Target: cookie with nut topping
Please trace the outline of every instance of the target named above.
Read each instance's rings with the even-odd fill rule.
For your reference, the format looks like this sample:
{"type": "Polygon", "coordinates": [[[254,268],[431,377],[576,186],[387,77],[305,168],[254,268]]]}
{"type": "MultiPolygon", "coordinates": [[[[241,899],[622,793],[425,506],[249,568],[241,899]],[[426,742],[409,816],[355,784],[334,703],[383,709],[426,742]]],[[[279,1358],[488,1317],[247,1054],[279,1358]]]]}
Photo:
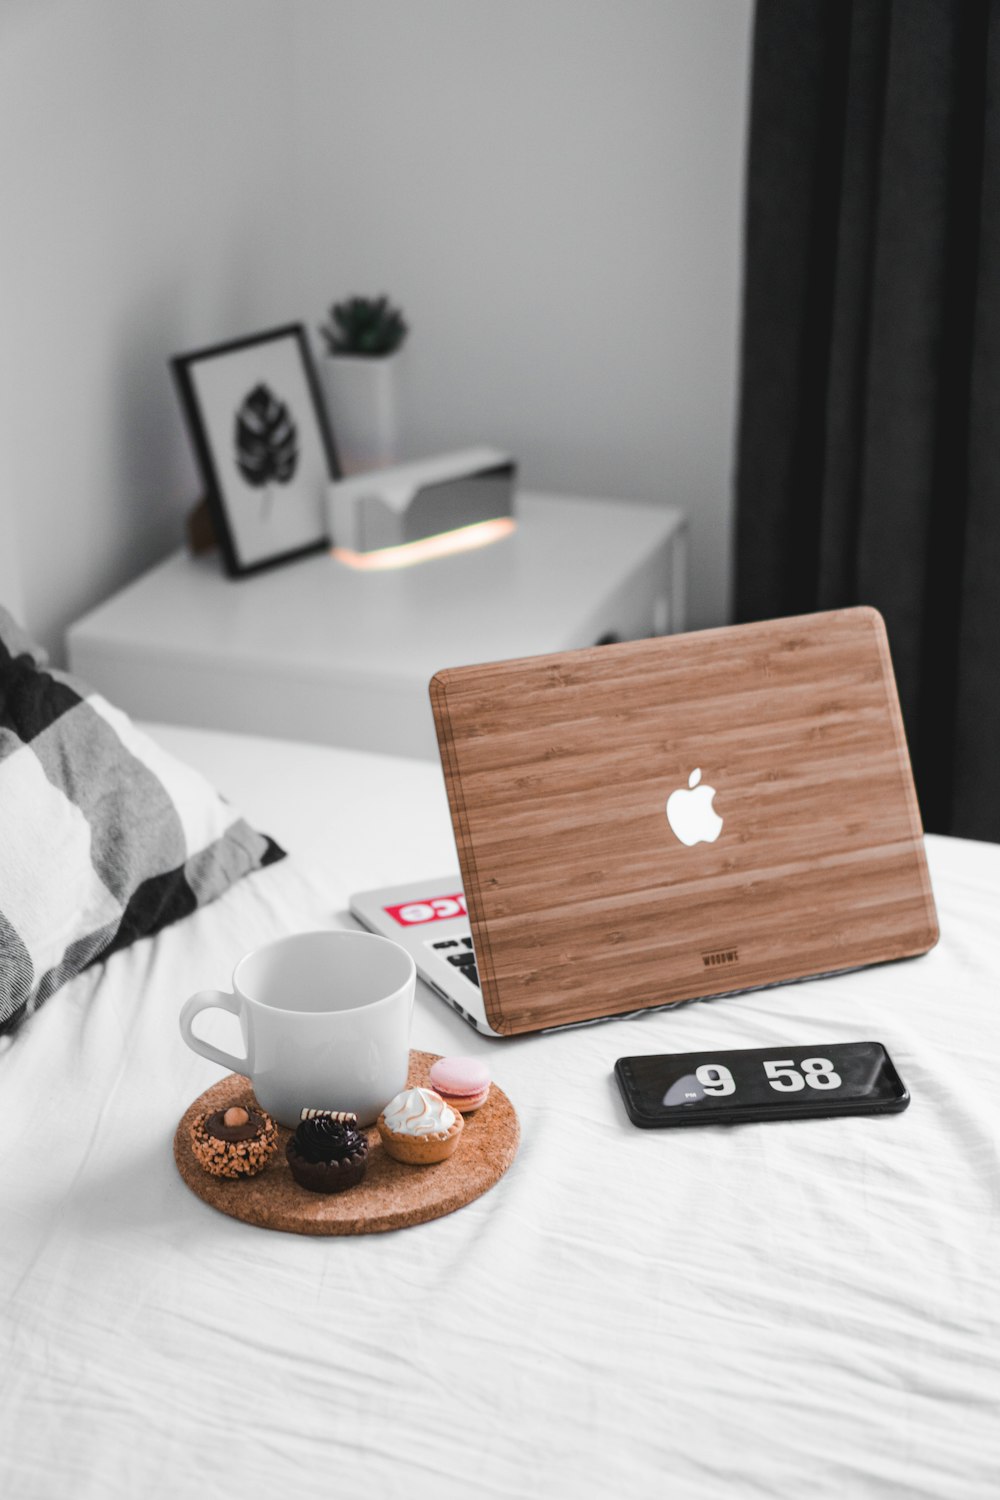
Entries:
{"type": "Polygon", "coordinates": [[[201,1167],[210,1175],[232,1179],[257,1175],[264,1169],[277,1147],[278,1134],[275,1122],[265,1112],[251,1107],[233,1106],[223,1111],[216,1111],[196,1117],[191,1127],[191,1142],[193,1154],[201,1167]]]}

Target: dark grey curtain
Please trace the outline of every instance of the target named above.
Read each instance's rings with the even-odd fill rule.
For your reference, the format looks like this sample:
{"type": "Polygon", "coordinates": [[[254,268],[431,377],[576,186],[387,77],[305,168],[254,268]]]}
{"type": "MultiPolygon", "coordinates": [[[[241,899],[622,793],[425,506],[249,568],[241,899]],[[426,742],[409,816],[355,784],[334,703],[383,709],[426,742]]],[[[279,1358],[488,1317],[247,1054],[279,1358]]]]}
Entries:
{"type": "Polygon", "coordinates": [[[742,384],[737,482],[737,617],[748,620],[860,603],[875,605],[886,620],[924,821],[929,830],[1000,841],[1000,0],[758,0],[755,23],[748,182],[742,384]]]}

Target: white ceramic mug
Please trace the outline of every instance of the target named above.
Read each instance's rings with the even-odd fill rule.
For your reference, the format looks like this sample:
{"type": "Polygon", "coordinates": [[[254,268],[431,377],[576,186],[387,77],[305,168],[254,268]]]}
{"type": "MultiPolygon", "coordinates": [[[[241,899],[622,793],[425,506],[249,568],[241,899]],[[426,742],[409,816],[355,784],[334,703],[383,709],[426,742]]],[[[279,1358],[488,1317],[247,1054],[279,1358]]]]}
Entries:
{"type": "Polygon", "coordinates": [[[259,1106],[285,1126],[295,1128],[303,1107],[354,1111],[363,1126],[373,1123],[387,1102],[405,1086],[408,1074],[410,1025],[415,989],[415,961],[401,946],[381,936],[355,931],[328,930],[288,936],[264,945],[243,957],[233,970],[233,993],[216,990],[201,991],[186,1001],[180,1015],[181,1035],[195,1052],[251,1079],[259,1106]],[[192,1021],[201,1011],[212,1008],[225,1010],[239,1017],[246,1057],[234,1057],[193,1034],[192,1021]]]}

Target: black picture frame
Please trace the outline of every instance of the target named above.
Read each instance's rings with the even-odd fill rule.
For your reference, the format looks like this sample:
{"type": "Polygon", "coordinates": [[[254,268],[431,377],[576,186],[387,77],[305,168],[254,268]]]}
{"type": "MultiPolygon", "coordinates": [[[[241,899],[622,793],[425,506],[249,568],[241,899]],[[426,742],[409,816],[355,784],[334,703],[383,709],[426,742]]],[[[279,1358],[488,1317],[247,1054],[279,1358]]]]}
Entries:
{"type": "Polygon", "coordinates": [[[214,533],[229,577],[244,577],[330,547],[326,516],[326,484],[341,476],[338,458],[303,323],[293,323],[173,357],[170,362],[186,425],[201,475],[214,533]],[[275,497],[287,502],[275,509],[275,497]]]}

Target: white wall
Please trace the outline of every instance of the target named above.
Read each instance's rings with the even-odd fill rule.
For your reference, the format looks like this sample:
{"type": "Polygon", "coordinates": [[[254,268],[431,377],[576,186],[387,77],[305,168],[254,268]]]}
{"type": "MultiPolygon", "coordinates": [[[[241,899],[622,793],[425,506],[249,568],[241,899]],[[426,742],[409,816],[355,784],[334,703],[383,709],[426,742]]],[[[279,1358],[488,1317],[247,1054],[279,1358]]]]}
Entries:
{"type": "Polygon", "coordinates": [[[688,509],[692,524],[691,623],[718,623],[728,614],[733,436],[751,0],[339,0],[306,0],[297,7],[296,106],[301,219],[299,304],[314,326],[333,299],[346,293],[387,291],[402,303],[413,327],[406,369],[411,451],[419,454],[484,440],[507,447],[521,459],[523,480],[532,487],[676,503],[688,509]]]}
{"type": "Polygon", "coordinates": [[[65,623],[181,542],[184,514],[197,495],[197,484],[167,368],[169,355],[293,316],[298,305],[282,257],[294,197],[290,158],[291,49],[282,6],[259,0],[26,0],[0,9],[0,156],[4,223],[0,243],[0,442],[5,452],[2,479],[16,506],[16,536],[4,525],[5,544],[14,548],[26,623],[49,647],[59,649],[65,623]]]}
{"type": "Polygon", "coordinates": [[[0,477],[5,493],[0,589],[22,606],[27,625],[57,652],[67,622],[177,544],[198,484],[167,370],[169,355],[301,317],[313,330],[332,300],[348,293],[386,290],[403,303],[413,327],[406,367],[411,452],[490,440],[517,453],[527,485],[674,502],[688,508],[694,532],[692,623],[721,620],[727,608],[744,128],[751,0],[199,0],[6,0],[0,10],[0,171],[5,219],[0,244],[0,477]]]}

